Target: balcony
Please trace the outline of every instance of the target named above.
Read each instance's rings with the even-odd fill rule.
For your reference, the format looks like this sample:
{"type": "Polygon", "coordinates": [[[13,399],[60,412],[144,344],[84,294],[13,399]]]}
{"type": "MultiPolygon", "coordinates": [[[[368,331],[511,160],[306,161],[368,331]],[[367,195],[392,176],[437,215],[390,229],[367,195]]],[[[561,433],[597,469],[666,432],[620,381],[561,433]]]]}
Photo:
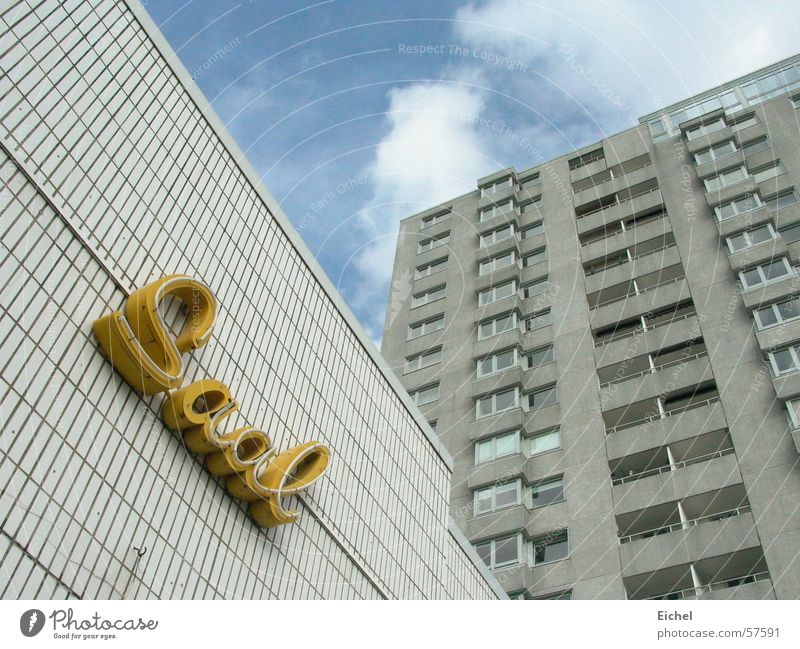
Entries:
{"type": "Polygon", "coordinates": [[[587,159],[587,161],[580,166],[572,169],[570,169],[570,180],[573,184],[608,169],[604,155],[599,155],[592,159],[587,159]]]}
{"type": "Polygon", "coordinates": [[[467,520],[466,527],[467,537],[474,543],[483,539],[494,538],[511,534],[523,528],[529,516],[529,511],[523,504],[503,508],[495,511],[477,515],[467,520]]]}
{"type": "Polygon", "coordinates": [[[532,431],[553,428],[559,425],[561,421],[561,413],[559,403],[532,410],[526,414],[525,421],[525,429],[532,431]]]}
{"type": "Polygon", "coordinates": [[[742,150],[738,149],[737,151],[721,158],[716,159],[703,164],[696,165],[696,171],[697,175],[701,180],[717,174],[724,169],[745,163],[745,157],[742,150]]]}
{"type": "MultiPolygon", "coordinates": [[[[647,161],[634,168],[620,175],[620,170],[613,176],[601,181],[594,185],[573,194],[573,204],[577,208],[615,193],[627,190],[637,185],[650,180],[655,180],[655,170],[647,155],[647,161]]],[[[607,172],[612,173],[610,168],[607,172]]]]}
{"type": "MultiPolygon", "coordinates": [[[[613,487],[615,511],[619,517],[623,515],[639,517],[640,513],[656,506],[674,501],[676,495],[689,496],[733,487],[737,485],[741,486],[741,476],[735,454],[729,453],[721,454],[717,453],[703,461],[692,462],[675,469],[617,485],[613,487]]],[[[639,531],[655,528],[656,524],[642,527],[635,531],[629,531],[624,526],[620,527],[622,535],[634,534],[639,531]]],[[[725,509],[737,508],[740,503],[736,502],[725,509]]]]}
{"type": "Polygon", "coordinates": [[[744,250],[729,254],[729,260],[733,271],[736,272],[743,270],[748,267],[770,260],[775,257],[787,256],[788,252],[787,247],[782,238],[778,238],[762,242],[744,250]]]}
{"type": "Polygon", "coordinates": [[[772,381],[778,398],[782,400],[786,400],[800,395],[800,371],[796,371],[776,377],[773,377],[772,381]]]}
{"type": "Polygon", "coordinates": [[[643,246],[634,250],[632,255],[605,266],[587,272],[585,279],[586,292],[590,294],[609,286],[632,280],[634,278],[656,272],[662,268],[681,264],[681,259],[678,251],[674,242],[656,242],[654,248],[648,250],[643,246]]]}
{"type": "Polygon", "coordinates": [[[625,457],[657,447],[696,439],[702,435],[726,428],[727,423],[719,401],[708,399],[706,403],[698,404],[681,412],[674,412],[669,416],[654,419],[617,430],[606,437],[609,458],[616,459],[625,457]]]}
{"type": "Polygon", "coordinates": [[[670,305],[685,301],[691,297],[688,285],[684,276],[681,276],[649,284],[644,289],[634,293],[627,293],[605,300],[589,312],[592,331],[607,328],[616,323],[635,318],[640,314],[662,310],[670,305]]]}
{"type": "Polygon", "coordinates": [[[491,355],[495,351],[518,345],[522,337],[522,333],[519,326],[513,329],[476,342],[473,348],[473,352],[476,357],[481,358],[491,355]]]}
{"type": "Polygon", "coordinates": [[[772,591],[769,573],[760,547],[750,547],[680,565],[671,566],[624,577],[624,583],[629,599],[652,599],[667,600],[690,599],[747,599],[751,596],[768,596],[772,591]],[[758,583],[762,583],[763,587],[754,587],[758,583]]]}
{"type": "Polygon", "coordinates": [[[469,439],[473,441],[499,433],[504,431],[523,428],[526,418],[526,414],[521,407],[517,407],[499,414],[479,419],[469,424],[469,439]]]}
{"type": "Polygon", "coordinates": [[[756,181],[750,176],[745,178],[717,190],[709,191],[705,193],[708,204],[712,207],[718,206],[727,203],[740,196],[747,194],[753,194],[756,190],[756,181]]]}
{"type": "Polygon", "coordinates": [[[663,200],[660,188],[656,187],[635,195],[623,201],[608,205],[585,213],[577,218],[576,225],[579,236],[596,229],[605,227],[614,222],[633,217],[641,213],[645,213],[659,209],[663,209],[663,200]]]}
{"type": "Polygon", "coordinates": [[[582,260],[589,261],[608,254],[613,250],[626,247],[638,241],[643,241],[658,235],[671,231],[671,225],[663,208],[658,207],[652,210],[640,213],[632,217],[620,220],[582,234],[579,238],[581,245],[582,260]],[[655,224],[662,224],[658,228],[655,224]]]}
{"type": "Polygon", "coordinates": [[[519,261],[516,261],[509,266],[497,270],[480,275],[475,280],[475,291],[479,292],[494,286],[502,284],[509,280],[514,279],[519,277],[520,271],[519,261]]]}
{"type": "Polygon", "coordinates": [[[765,205],[761,207],[730,217],[721,221],[717,220],[717,227],[721,238],[725,238],[731,235],[772,221],[772,215],[765,205]]]}
{"type": "MultiPolygon", "coordinates": [[[[519,213],[515,207],[509,210],[501,212],[490,218],[477,222],[476,226],[476,230],[479,235],[489,232],[508,224],[513,224],[515,229],[519,229],[519,213]]],[[[491,201],[488,206],[492,205],[491,201]]]]}
{"type": "Polygon", "coordinates": [[[687,142],[687,149],[690,154],[693,154],[708,148],[722,143],[733,138],[734,134],[731,126],[727,126],[710,134],[696,138],[687,142]]]}
{"type": "Polygon", "coordinates": [[[514,477],[523,475],[525,465],[528,459],[523,453],[516,453],[479,464],[470,469],[468,473],[468,488],[472,490],[484,486],[492,484],[497,482],[499,478],[506,480],[514,477]]]}
{"type": "Polygon", "coordinates": [[[519,363],[512,367],[475,379],[472,383],[470,390],[470,397],[474,399],[490,393],[502,390],[508,388],[521,385],[524,379],[524,370],[520,363],[526,362],[524,358],[519,360],[519,363]]]}
{"type": "Polygon", "coordinates": [[[753,309],[764,304],[768,304],[797,293],[800,288],[800,275],[794,273],[781,278],[749,289],[743,290],[741,294],[743,302],[746,308],[753,309]]]}

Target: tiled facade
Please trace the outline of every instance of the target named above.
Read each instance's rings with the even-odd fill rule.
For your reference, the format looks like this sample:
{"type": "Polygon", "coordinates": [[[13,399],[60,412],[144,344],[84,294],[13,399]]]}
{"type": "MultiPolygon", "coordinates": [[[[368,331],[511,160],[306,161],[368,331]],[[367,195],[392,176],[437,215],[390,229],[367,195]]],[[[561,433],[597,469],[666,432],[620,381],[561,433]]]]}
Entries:
{"type": "Polygon", "coordinates": [[[384,354],[456,460],[450,510],[509,594],[525,598],[795,599],[800,595],[800,268],[800,59],[798,55],[642,118],[639,125],[587,147],[523,171],[505,169],[479,180],[477,190],[402,221],[396,257],[393,288],[383,340],[384,354]]]}
{"type": "Polygon", "coordinates": [[[3,428],[0,438],[0,575],[4,598],[495,598],[500,588],[447,520],[451,461],[394,377],[379,367],[379,356],[245,161],[140,6],[119,1],[15,2],[0,14],[0,200],[2,235],[0,366],[3,428]],[[264,531],[157,418],[162,396],[140,397],[114,373],[91,334],[93,320],[120,306],[131,291],[172,272],[202,279],[217,295],[220,311],[212,342],[186,358],[186,381],[213,376],[230,386],[248,423],[267,429],[282,449],[317,438],[331,449],[332,461],[326,476],[294,504],[303,512],[299,523],[264,531]]]}

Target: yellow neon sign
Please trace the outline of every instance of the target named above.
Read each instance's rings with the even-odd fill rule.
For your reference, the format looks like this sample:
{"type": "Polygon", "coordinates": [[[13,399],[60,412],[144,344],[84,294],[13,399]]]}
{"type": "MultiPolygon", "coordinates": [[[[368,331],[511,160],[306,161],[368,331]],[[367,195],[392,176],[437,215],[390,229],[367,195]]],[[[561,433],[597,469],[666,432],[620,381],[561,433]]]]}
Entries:
{"type": "Polygon", "coordinates": [[[185,370],[182,354],[203,346],[210,340],[217,312],[216,297],[206,285],[186,275],[170,275],[133,292],[122,309],[97,319],[93,324],[94,333],[111,364],[135,391],[148,395],[169,392],[161,408],[162,421],[172,430],[181,431],[187,448],[196,454],[211,474],[224,480],[228,491],[233,497],[248,503],[249,513],[259,526],[267,528],[299,520],[299,511],[285,509],[282,499],[299,493],[319,480],[326,472],[330,459],[330,450],[318,441],[309,442],[278,454],[267,431],[249,426],[221,434],[216,428],[240,407],[225,384],[215,379],[203,379],[181,388],[185,370]],[[175,340],[158,307],[167,297],[178,298],[188,308],[188,316],[175,340]]]}

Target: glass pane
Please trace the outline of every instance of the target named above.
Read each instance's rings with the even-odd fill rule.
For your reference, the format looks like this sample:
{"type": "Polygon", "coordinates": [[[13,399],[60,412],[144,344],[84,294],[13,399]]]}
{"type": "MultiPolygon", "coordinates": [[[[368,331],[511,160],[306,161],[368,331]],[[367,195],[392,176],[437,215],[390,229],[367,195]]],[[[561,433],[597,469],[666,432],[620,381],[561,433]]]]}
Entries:
{"type": "Polygon", "coordinates": [[[515,453],[517,450],[517,432],[498,436],[495,441],[495,456],[499,457],[515,453]]]}
{"type": "Polygon", "coordinates": [[[514,319],[513,315],[509,315],[511,316],[506,316],[497,320],[497,331],[498,333],[510,330],[514,327],[514,319]]]}
{"type": "Polygon", "coordinates": [[[784,320],[789,320],[795,318],[800,317],[800,300],[794,299],[789,301],[778,304],[777,307],[781,317],[784,320]]]}
{"type": "Polygon", "coordinates": [[[508,368],[514,365],[515,357],[515,350],[511,350],[501,353],[496,356],[496,364],[495,366],[497,370],[500,370],[508,368]]]}
{"type": "Polygon", "coordinates": [[[761,282],[761,277],[757,269],[752,269],[744,272],[742,274],[743,281],[746,287],[751,287],[756,285],[761,282]]]}
{"type": "Polygon", "coordinates": [[[518,542],[517,537],[511,537],[509,538],[495,541],[495,565],[502,565],[518,561],[518,542]]]}
{"type": "Polygon", "coordinates": [[[556,391],[554,386],[553,387],[530,394],[530,408],[538,408],[550,405],[556,402],[556,391]]]}
{"type": "Polygon", "coordinates": [[[517,504],[518,499],[517,496],[518,490],[516,481],[511,483],[497,486],[495,492],[495,507],[498,508],[505,507],[517,504]]]}
{"type": "Polygon", "coordinates": [[[758,321],[759,321],[761,327],[767,327],[773,325],[777,323],[777,317],[773,311],[772,307],[768,307],[757,310],[758,321]]]}
{"type": "Polygon", "coordinates": [[[743,146],[743,151],[746,157],[763,150],[769,148],[769,142],[767,138],[761,138],[743,146]]]}
{"type": "Polygon", "coordinates": [[[492,401],[491,397],[486,397],[479,400],[478,405],[478,416],[485,416],[491,414],[492,410],[492,401]]]}
{"type": "Polygon", "coordinates": [[[777,373],[782,373],[790,370],[794,368],[794,363],[792,355],[789,349],[785,349],[773,353],[772,356],[777,373]]]}
{"type": "Polygon", "coordinates": [[[476,513],[484,513],[492,510],[492,488],[488,489],[484,489],[476,492],[475,503],[476,513]]]}
{"type": "Polygon", "coordinates": [[[733,250],[736,251],[746,248],[748,245],[744,234],[739,234],[729,238],[729,241],[733,250]]]}
{"type": "Polygon", "coordinates": [[[764,268],[764,273],[767,280],[771,280],[787,275],[788,271],[785,264],[781,261],[777,261],[766,265],[764,268]]]}
{"type": "Polygon", "coordinates": [[[496,412],[506,410],[514,406],[516,398],[515,390],[510,390],[505,392],[500,393],[495,396],[496,408],[496,412]]]}
{"type": "Polygon", "coordinates": [[[529,357],[529,367],[534,368],[553,361],[553,347],[548,347],[534,351],[529,357]]]}
{"type": "Polygon", "coordinates": [[[563,500],[563,478],[546,483],[533,486],[532,489],[533,506],[542,506],[563,500]]]}
{"type": "Polygon", "coordinates": [[[536,563],[545,563],[562,559],[568,556],[568,543],[566,539],[562,539],[545,545],[537,546],[536,550],[537,552],[536,563]]]}
{"type": "Polygon", "coordinates": [[[713,160],[712,152],[710,150],[704,151],[696,154],[696,164],[700,165],[704,164],[713,160]]]}
{"type": "Polygon", "coordinates": [[[477,545],[475,548],[479,557],[482,559],[487,566],[491,566],[491,546],[490,542],[485,544],[477,545]]]}
{"type": "Polygon", "coordinates": [[[559,448],[561,443],[560,436],[560,430],[556,430],[531,438],[531,454],[533,455],[559,448]]]}
{"type": "Polygon", "coordinates": [[[786,243],[791,243],[800,240],[800,223],[786,228],[781,230],[780,229],[780,234],[786,243]]]}
{"type": "Polygon", "coordinates": [[[479,370],[478,372],[479,376],[484,376],[492,371],[492,358],[485,358],[487,359],[482,359],[478,361],[479,370]]]}
{"type": "Polygon", "coordinates": [[[485,441],[476,443],[475,450],[475,460],[476,464],[484,462],[490,460],[492,457],[492,440],[485,441]]]}
{"type": "Polygon", "coordinates": [[[750,231],[749,234],[751,241],[751,245],[754,245],[772,239],[771,233],[768,227],[763,226],[750,231]]]}

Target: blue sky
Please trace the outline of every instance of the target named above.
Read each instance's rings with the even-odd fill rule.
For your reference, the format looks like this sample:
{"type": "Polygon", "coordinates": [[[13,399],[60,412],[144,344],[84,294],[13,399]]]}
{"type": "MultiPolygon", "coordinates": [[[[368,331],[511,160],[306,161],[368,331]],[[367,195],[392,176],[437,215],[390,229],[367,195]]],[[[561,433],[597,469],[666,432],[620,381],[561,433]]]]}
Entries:
{"type": "Polygon", "coordinates": [[[399,219],[475,188],[476,178],[509,165],[521,170],[635,124],[640,115],[798,52],[796,35],[800,29],[800,2],[755,0],[645,2],[641,0],[532,2],[523,0],[447,1],[329,0],[325,1],[223,0],[148,0],[146,8],[371,337],[380,341],[399,219]]]}

